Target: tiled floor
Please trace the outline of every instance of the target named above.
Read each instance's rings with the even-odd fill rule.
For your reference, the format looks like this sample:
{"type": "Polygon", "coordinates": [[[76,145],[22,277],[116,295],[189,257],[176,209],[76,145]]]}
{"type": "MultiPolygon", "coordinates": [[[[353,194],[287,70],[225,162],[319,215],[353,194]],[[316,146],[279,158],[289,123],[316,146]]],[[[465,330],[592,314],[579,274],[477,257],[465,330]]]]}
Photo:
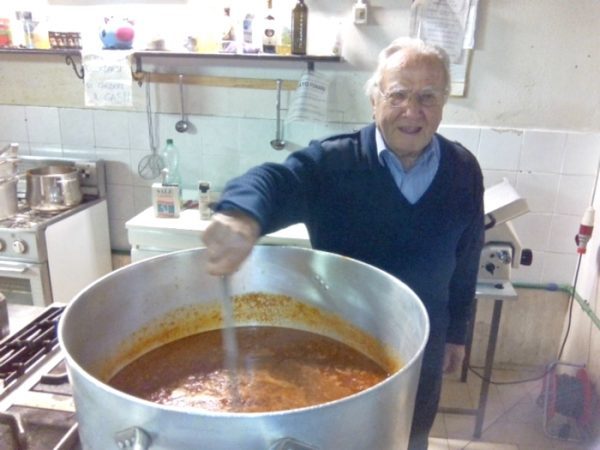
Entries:
{"type": "MultiPolygon", "coordinates": [[[[476,440],[473,436],[475,425],[475,416],[438,413],[431,436],[429,450],[545,450],[549,449],[572,450],[600,450],[600,440],[583,444],[548,437],[544,431],[544,409],[535,403],[542,390],[542,380],[518,384],[490,385],[481,438],[476,440]]],[[[441,406],[457,408],[474,408],[479,398],[481,380],[475,375],[469,372],[466,383],[461,383],[457,374],[445,377],[442,394],[441,406]]],[[[508,381],[534,378],[536,374],[529,370],[502,370],[498,369],[493,371],[492,380],[508,381]]]]}

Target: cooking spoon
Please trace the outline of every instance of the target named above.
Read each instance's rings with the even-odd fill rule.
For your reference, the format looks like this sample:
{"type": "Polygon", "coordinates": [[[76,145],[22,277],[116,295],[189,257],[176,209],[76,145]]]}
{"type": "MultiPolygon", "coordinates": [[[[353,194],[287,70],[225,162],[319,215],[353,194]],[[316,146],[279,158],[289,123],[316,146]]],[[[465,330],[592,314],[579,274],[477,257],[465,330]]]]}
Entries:
{"type": "Polygon", "coordinates": [[[235,328],[233,305],[233,299],[231,291],[231,282],[229,274],[221,276],[221,292],[222,296],[221,305],[224,325],[222,332],[225,354],[225,367],[229,375],[229,392],[234,406],[240,405],[239,380],[237,367],[237,363],[239,356],[239,352],[235,328]]]}
{"type": "Polygon", "coordinates": [[[179,76],[179,88],[180,92],[181,110],[181,119],[175,124],[175,128],[177,132],[183,133],[187,131],[190,123],[186,120],[184,110],[184,103],[183,80],[183,76],[181,73],[179,76]]]}

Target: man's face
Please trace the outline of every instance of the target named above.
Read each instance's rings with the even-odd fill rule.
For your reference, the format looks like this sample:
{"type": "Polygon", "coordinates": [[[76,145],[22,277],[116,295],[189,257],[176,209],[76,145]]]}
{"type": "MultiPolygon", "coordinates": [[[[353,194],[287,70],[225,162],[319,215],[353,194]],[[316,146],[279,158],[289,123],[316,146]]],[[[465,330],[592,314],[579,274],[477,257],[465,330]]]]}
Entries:
{"type": "Polygon", "coordinates": [[[445,98],[444,91],[446,84],[445,74],[442,63],[434,57],[421,55],[409,50],[404,50],[392,55],[379,86],[381,93],[377,93],[372,100],[375,121],[389,149],[402,159],[409,159],[416,158],[431,140],[441,121],[445,98]]]}

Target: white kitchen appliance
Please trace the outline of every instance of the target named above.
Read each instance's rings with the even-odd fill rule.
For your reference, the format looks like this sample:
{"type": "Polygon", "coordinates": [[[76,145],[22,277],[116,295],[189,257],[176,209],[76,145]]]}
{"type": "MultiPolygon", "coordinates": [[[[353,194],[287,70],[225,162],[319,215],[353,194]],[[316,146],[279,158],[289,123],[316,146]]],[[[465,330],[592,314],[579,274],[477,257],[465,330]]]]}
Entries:
{"type": "Polygon", "coordinates": [[[521,265],[530,265],[532,261],[532,253],[530,249],[524,248],[515,230],[511,220],[516,218],[528,212],[529,210],[526,200],[519,196],[507,179],[503,179],[503,181],[485,190],[484,197],[484,209],[486,224],[485,243],[481,253],[478,277],[478,283],[495,285],[510,281],[512,268],[517,268],[521,265]]]}
{"type": "MultiPolygon", "coordinates": [[[[157,217],[153,208],[149,207],[125,223],[131,248],[131,261],[136,262],[151,257],[174,251],[204,246],[202,239],[203,232],[211,221],[206,219],[202,219],[198,209],[183,209],[178,218],[165,218],[157,217]]],[[[260,244],[267,245],[286,245],[306,247],[310,247],[308,232],[304,224],[296,224],[260,238],[260,244]]]]}
{"type": "Polygon", "coordinates": [[[6,296],[8,303],[16,303],[43,306],[56,302],[68,302],[80,290],[101,276],[112,270],[104,166],[103,161],[60,158],[45,158],[21,156],[19,161],[18,210],[15,214],[0,221],[0,291],[6,296]],[[79,172],[83,199],[80,204],[63,211],[37,211],[30,208],[26,200],[26,185],[24,173],[31,169],[56,164],[75,166],[79,172]]]}

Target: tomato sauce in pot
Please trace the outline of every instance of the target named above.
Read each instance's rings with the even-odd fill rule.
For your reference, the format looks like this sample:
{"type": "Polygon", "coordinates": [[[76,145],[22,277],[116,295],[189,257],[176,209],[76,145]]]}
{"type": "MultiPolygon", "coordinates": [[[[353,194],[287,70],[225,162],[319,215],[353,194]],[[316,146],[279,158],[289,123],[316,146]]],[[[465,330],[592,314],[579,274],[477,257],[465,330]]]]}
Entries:
{"type": "Polygon", "coordinates": [[[221,329],[205,331],[162,345],[141,356],[117,372],[107,383],[115,388],[140,398],[167,405],[205,409],[210,411],[261,412],[284,410],[309,406],[336,400],[367,389],[388,377],[389,373],[375,361],[344,343],[313,332],[278,326],[243,326],[235,328],[239,354],[236,373],[233,379],[237,380],[237,396],[232,396],[230,374],[227,369],[221,329]]]}

